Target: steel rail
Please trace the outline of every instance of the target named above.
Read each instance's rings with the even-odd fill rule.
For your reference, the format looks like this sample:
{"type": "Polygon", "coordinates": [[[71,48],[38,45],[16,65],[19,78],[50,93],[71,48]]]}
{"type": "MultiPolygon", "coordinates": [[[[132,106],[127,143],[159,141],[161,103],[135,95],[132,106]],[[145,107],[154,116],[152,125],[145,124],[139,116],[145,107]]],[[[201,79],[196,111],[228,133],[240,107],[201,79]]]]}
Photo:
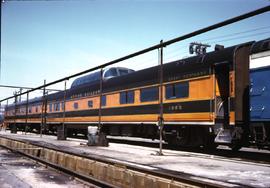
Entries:
{"type": "Polygon", "coordinates": [[[125,56],[106,63],[86,70],[57,80],[35,88],[23,93],[0,100],[0,103],[6,100],[13,98],[17,96],[27,94],[25,93],[30,92],[41,89],[41,88],[49,86],[60,82],[65,81],[78,76],[94,71],[114,64],[131,58],[136,56],[141,55],[154,50],[158,49],[162,47],[165,47],[171,44],[187,39],[215,29],[243,20],[270,11],[270,6],[267,6],[262,8],[231,18],[226,20],[215,24],[195,31],[181,36],[164,42],[160,44],[161,43],[159,43],[155,45],[136,52],[125,56]]]}

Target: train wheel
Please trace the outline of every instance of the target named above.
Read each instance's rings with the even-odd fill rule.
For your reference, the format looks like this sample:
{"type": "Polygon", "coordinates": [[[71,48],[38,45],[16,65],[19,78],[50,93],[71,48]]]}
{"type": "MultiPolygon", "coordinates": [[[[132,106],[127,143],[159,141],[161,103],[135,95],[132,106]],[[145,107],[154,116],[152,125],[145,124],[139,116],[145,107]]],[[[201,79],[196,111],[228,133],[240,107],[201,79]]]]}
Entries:
{"type": "Polygon", "coordinates": [[[210,135],[208,136],[207,136],[204,146],[203,145],[204,150],[211,151],[216,150],[216,149],[218,145],[218,144],[214,142],[215,138],[215,135],[210,135]]]}
{"type": "Polygon", "coordinates": [[[238,143],[233,143],[228,147],[230,147],[232,151],[236,152],[240,150],[242,148],[242,144],[238,143]]]}
{"type": "Polygon", "coordinates": [[[230,146],[229,147],[233,150],[231,151],[235,151],[235,152],[240,150],[242,148],[244,141],[243,135],[243,131],[242,128],[238,127],[237,127],[233,130],[232,135],[232,141],[230,146]]]}

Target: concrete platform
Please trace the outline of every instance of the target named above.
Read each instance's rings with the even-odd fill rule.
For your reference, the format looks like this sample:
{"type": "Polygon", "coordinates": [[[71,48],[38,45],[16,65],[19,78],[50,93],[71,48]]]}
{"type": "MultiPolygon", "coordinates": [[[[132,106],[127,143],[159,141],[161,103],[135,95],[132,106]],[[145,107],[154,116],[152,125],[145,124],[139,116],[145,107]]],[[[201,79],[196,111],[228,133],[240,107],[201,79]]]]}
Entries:
{"type": "Polygon", "coordinates": [[[71,139],[69,138],[65,141],[60,141],[56,140],[56,137],[52,136],[43,135],[42,138],[38,135],[27,133],[27,135],[21,133],[15,134],[11,134],[8,132],[0,131],[0,135],[3,135],[18,139],[41,143],[45,146],[50,146],[64,150],[110,160],[112,161],[135,165],[141,167],[152,170],[169,170],[174,172],[175,174],[180,173],[184,173],[190,175],[192,178],[202,180],[213,182],[218,182],[222,185],[230,187],[240,186],[259,187],[270,187],[270,165],[268,164],[256,163],[238,160],[212,155],[181,151],[167,150],[163,150],[164,154],[163,156],[159,156],[155,155],[158,150],[159,149],[146,147],[114,143],[110,143],[109,147],[90,147],[86,146],[87,140],[71,139]]]}

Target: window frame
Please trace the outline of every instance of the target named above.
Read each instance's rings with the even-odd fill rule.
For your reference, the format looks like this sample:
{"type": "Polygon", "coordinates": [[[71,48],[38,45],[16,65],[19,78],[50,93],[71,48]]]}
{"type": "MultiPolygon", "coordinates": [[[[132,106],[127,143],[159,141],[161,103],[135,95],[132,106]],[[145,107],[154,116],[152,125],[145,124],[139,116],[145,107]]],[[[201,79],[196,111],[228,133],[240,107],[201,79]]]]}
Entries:
{"type": "Polygon", "coordinates": [[[61,103],[61,110],[64,111],[65,107],[65,102],[63,100],[61,103]]]}
{"type": "Polygon", "coordinates": [[[49,112],[52,112],[53,108],[53,104],[51,102],[49,105],[49,112]]]}
{"type": "Polygon", "coordinates": [[[88,103],[88,108],[93,108],[93,100],[88,100],[87,105],[88,103]],[[89,105],[90,104],[92,105],[89,105]]]}
{"type": "Polygon", "coordinates": [[[145,88],[140,89],[140,102],[151,102],[158,101],[159,99],[159,87],[155,86],[151,87],[145,88]],[[149,92],[148,95],[151,91],[151,90],[155,91],[156,94],[151,96],[152,97],[147,96],[149,97],[143,99],[143,97],[147,97],[142,95],[144,95],[148,94],[146,93],[149,92]]]}
{"type": "Polygon", "coordinates": [[[129,90],[131,91],[126,91],[120,92],[119,102],[121,105],[124,104],[134,104],[135,100],[135,91],[133,90],[129,90]]]}
{"type": "Polygon", "coordinates": [[[190,85],[188,81],[184,81],[186,82],[181,82],[169,84],[165,85],[165,99],[168,100],[179,99],[188,98],[189,96],[189,87],[190,89],[189,85],[190,85]],[[178,90],[180,89],[180,91],[178,90]],[[180,85],[180,88],[179,87],[180,85]]]}
{"type": "Polygon", "coordinates": [[[79,109],[79,105],[78,102],[74,102],[73,104],[73,108],[76,110],[79,109]]]}
{"type": "Polygon", "coordinates": [[[60,111],[60,102],[56,102],[55,104],[54,102],[53,109],[53,110],[57,112],[58,111],[60,111]]]}
{"type": "Polygon", "coordinates": [[[101,98],[101,106],[104,107],[107,105],[107,100],[106,95],[102,95],[101,98]]]}

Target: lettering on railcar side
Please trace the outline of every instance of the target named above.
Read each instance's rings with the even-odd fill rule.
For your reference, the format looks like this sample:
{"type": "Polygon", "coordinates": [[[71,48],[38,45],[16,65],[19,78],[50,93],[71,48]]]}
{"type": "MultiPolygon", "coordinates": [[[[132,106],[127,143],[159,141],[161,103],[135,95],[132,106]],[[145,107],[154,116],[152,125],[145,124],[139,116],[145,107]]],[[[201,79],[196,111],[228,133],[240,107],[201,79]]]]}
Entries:
{"type": "Polygon", "coordinates": [[[100,90],[93,90],[95,91],[91,91],[83,93],[75,94],[70,97],[72,99],[84,97],[96,95],[100,93],[100,90]]]}
{"type": "Polygon", "coordinates": [[[191,78],[196,77],[203,76],[208,74],[208,71],[204,70],[204,71],[193,72],[191,73],[187,73],[179,75],[173,75],[168,77],[168,81],[173,81],[178,80],[191,78]]]}

